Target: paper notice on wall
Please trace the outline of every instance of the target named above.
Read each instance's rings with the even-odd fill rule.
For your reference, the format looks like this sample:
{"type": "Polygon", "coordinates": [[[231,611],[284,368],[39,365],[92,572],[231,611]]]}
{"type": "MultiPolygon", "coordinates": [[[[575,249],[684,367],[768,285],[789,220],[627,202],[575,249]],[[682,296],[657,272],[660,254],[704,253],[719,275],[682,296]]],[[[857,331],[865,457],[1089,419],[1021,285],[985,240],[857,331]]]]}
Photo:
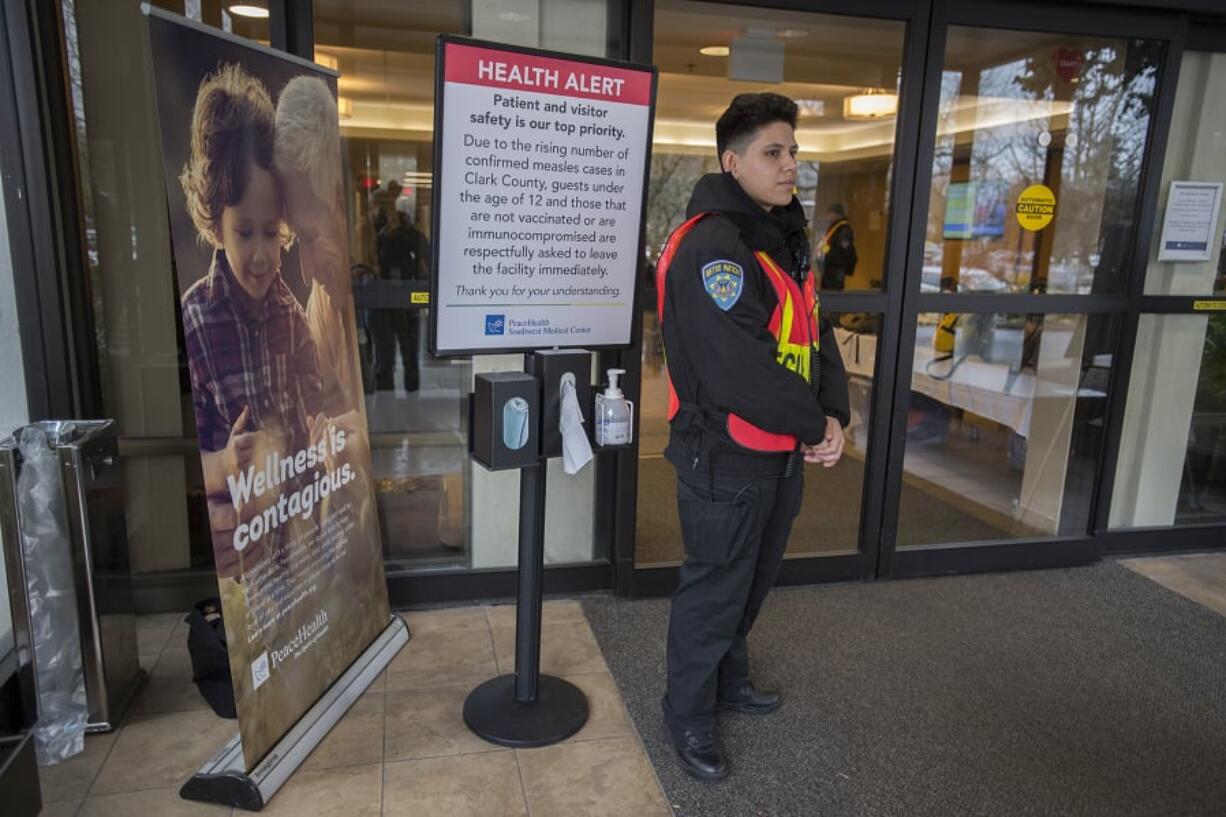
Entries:
{"type": "Polygon", "coordinates": [[[1158,253],[1158,261],[1186,261],[1193,262],[1210,260],[1213,248],[1213,240],[1221,202],[1223,184],[1211,182],[1172,181],[1169,194],[1158,253]]]}
{"type": "Polygon", "coordinates": [[[438,70],[443,79],[435,137],[439,146],[435,177],[436,253],[431,345],[440,354],[577,346],[595,348],[629,344],[656,76],[650,68],[441,39],[438,70]]]}

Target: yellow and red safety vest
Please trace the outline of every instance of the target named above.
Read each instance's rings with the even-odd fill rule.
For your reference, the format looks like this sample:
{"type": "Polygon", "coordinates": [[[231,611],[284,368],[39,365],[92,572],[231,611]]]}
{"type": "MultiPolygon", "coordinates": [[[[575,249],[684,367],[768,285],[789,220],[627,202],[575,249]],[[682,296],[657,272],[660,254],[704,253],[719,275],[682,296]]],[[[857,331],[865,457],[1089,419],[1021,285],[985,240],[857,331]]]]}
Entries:
{"type": "Polygon", "coordinates": [[[849,223],[846,218],[840,218],[831,224],[828,228],[819,244],[819,251],[822,258],[829,254],[831,247],[831,241],[836,231],[841,227],[849,223]]]}
{"type": "MultiPolygon", "coordinates": [[[[777,303],[768,326],[777,341],[777,362],[810,383],[812,355],[819,350],[819,307],[812,275],[807,276],[802,289],[764,250],[754,253],[766,278],[774,288],[777,303]]],[[[789,452],[797,449],[798,441],[795,435],[773,433],[762,429],[729,411],[726,431],[733,441],[746,448],[762,452],[789,452]]],[[[658,260],[656,274],[657,312],[661,330],[663,326],[666,276],[674,256],[683,239],[701,219],[714,213],[704,212],[696,215],[679,226],[668,238],[658,260]]],[[[680,409],[681,404],[670,375],[668,420],[672,420],[680,409]]]]}

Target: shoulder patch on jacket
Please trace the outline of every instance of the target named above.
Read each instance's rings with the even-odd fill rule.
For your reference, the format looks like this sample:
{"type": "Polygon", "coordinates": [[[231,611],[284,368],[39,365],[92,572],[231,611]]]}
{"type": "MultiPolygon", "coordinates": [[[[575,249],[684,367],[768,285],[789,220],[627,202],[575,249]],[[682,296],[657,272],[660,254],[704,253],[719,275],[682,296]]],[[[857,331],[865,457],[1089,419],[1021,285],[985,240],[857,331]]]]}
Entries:
{"type": "Polygon", "coordinates": [[[720,259],[702,265],[701,274],[705,289],[721,310],[728,311],[739,300],[743,287],[744,274],[742,265],[730,260],[720,259]]]}

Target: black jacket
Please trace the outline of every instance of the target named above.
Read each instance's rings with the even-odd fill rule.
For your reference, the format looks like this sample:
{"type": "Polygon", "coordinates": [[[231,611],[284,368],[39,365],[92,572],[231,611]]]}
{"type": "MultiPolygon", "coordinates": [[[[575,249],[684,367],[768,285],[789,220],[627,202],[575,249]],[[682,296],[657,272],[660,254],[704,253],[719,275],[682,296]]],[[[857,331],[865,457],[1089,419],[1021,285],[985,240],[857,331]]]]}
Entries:
{"type": "Polygon", "coordinates": [[[815,444],[823,440],[827,415],[846,425],[850,419],[846,377],[832,328],[823,317],[820,328],[821,358],[813,361],[813,385],[777,363],[777,342],[768,325],[778,300],[753,253],[762,249],[799,282],[811,273],[804,212],[795,198],[788,207],[766,211],[759,207],[729,174],[710,174],[698,181],[687,210],[687,218],[702,212],[717,213],[700,220],[682,241],[667,272],[662,333],[669,374],[684,408],[672,422],[672,439],[666,455],[676,464],[691,458],[698,437],[704,450],[749,453],[727,436],[726,423],[730,412],[769,432],[796,435],[802,443],[815,444]],[[742,269],[740,290],[727,310],[707,290],[702,267],[718,260],[731,262],[742,269]]]}
{"type": "Polygon", "coordinates": [[[393,227],[387,228],[380,232],[377,238],[377,252],[381,277],[390,279],[429,280],[430,246],[428,240],[411,224],[402,222],[393,227]]]}
{"type": "Polygon", "coordinates": [[[859,259],[856,253],[856,233],[852,231],[851,225],[844,221],[830,238],[830,250],[823,260],[824,269],[841,270],[844,275],[851,276],[856,270],[856,263],[859,259]]]}
{"type": "Polygon", "coordinates": [[[822,276],[822,289],[843,289],[845,280],[853,275],[858,259],[854,243],[854,233],[850,225],[846,221],[834,231],[830,239],[828,252],[821,262],[822,276]]]}

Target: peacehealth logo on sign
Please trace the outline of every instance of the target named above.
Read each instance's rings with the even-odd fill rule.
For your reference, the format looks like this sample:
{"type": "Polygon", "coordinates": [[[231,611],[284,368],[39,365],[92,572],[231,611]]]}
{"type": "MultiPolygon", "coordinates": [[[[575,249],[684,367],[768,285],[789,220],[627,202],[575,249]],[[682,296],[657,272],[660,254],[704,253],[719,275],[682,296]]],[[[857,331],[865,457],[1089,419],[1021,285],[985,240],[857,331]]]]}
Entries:
{"type": "Polygon", "coordinates": [[[443,90],[436,103],[436,138],[440,154],[434,189],[436,252],[431,344],[437,354],[458,354],[552,347],[596,348],[629,344],[655,80],[652,68],[443,37],[438,48],[443,90]]]}

